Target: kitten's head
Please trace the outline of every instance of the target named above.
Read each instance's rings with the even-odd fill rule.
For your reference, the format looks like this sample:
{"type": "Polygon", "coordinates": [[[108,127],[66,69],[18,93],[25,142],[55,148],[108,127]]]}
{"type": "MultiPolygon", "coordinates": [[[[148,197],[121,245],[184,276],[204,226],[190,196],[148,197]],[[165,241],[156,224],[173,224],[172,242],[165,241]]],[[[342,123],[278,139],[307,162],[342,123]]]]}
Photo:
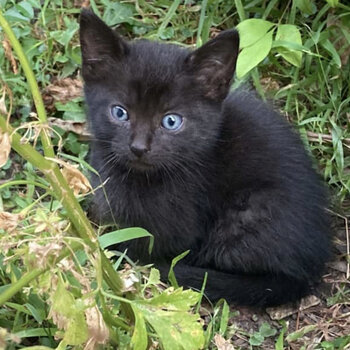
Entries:
{"type": "Polygon", "coordinates": [[[175,170],[186,164],[196,166],[216,143],[221,123],[221,104],[228,92],[235,68],[239,44],[238,34],[235,30],[226,31],[193,52],[177,45],[165,44],[143,40],[128,42],[120,37],[89,10],[82,10],[80,25],[80,34],[82,53],[82,72],[85,83],[85,91],[92,131],[97,143],[106,150],[105,156],[110,158],[112,163],[118,166],[139,171],[147,171],[160,169],[175,170]]]}

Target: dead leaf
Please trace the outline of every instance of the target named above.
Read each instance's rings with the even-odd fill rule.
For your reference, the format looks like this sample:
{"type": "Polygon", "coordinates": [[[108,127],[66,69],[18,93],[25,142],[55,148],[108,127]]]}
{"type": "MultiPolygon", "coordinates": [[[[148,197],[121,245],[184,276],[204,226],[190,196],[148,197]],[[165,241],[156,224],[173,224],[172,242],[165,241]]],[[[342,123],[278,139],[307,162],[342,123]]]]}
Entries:
{"type": "Polygon", "coordinates": [[[123,287],[122,291],[125,292],[134,292],[136,291],[135,284],[139,282],[139,280],[135,272],[129,264],[124,264],[124,269],[120,270],[120,276],[123,281],[123,287]]]}
{"type": "Polygon", "coordinates": [[[347,271],[347,263],[344,261],[335,261],[327,264],[327,266],[331,268],[340,272],[346,273],[347,271]]]}
{"type": "Polygon", "coordinates": [[[301,299],[300,306],[298,307],[293,307],[292,305],[288,304],[277,307],[271,307],[266,309],[266,311],[269,315],[272,320],[280,320],[285,318],[299,311],[302,311],[314,306],[318,305],[320,303],[320,299],[313,295],[311,295],[301,299]]]}
{"type": "Polygon", "coordinates": [[[7,132],[3,133],[0,129],[0,168],[6,164],[10,153],[11,147],[10,138],[8,133],[7,132]]]}
{"type": "Polygon", "coordinates": [[[21,214],[15,214],[3,211],[0,211],[0,229],[2,229],[6,231],[6,232],[10,232],[14,231],[17,227],[21,219],[22,221],[23,217],[21,214]]]}
{"type": "Polygon", "coordinates": [[[88,130],[87,125],[85,122],[76,122],[69,120],[65,120],[58,118],[54,118],[52,117],[48,119],[50,127],[56,126],[68,132],[73,132],[77,134],[87,138],[91,137],[91,135],[88,130]]]}
{"type": "Polygon", "coordinates": [[[65,162],[64,163],[62,173],[65,178],[67,181],[69,186],[73,191],[75,195],[84,194],[85,194],[92,190],[92,188],[87,178],[75,167],[65,162]]]}
{"type": "Polygon", "coordinates": [[[43,99],[46,107],[51,110],[55,108],[54,103],[58,101],[62,103],[66,103],[74,99],[83,95],[83,85],[81,80],[77,79],[67,78],[57,80],[45,88],[43,92],[43,99]]]}
{"type": "Polygon", "coordinates": [[[234,350],[234,346],[227,340],[224,339],[223,336],[218,333],[214,335],[214,343],[216,346],[218,350],[234,350]]]}
{"type": "Polygon", "coordinates": [[[95,349],[97,344],[105,344],[109,337],[109,332],[107,327],[104,321],[101,313],[96,305],[86,309],[85,312],[86,322],[87,322],[89,338],[83,350],[91,350],[95,349]]]}
{"type": "Polygon", "coordinates": [[[5,103],[5,99],[6,91],[4,88],[3,93],[3,94],[1,98],[0,99],[0,114],[4,115],[4,116],[8,114],[7,108],[5,103]]]}
{"type": "Polygon", "coordinates": [[[62,245],[54,242],[43,245],[39,244],[35,242],[29,242],[28,246],[29,250],[29,253],[34,254],[35,258],[35,266],[40,267],[46,266],[49,261],[49,257],[58,257],[62,250],[62,245]]]}
{"type": "Polygon", "coordinates": [[[9,40],[5,37],[2,42],[2,45],[4,49],[5,55],[5,57],[9,60],[14,74],[18,74],[18,68],[16,60],[13,54],[9,40]]]}

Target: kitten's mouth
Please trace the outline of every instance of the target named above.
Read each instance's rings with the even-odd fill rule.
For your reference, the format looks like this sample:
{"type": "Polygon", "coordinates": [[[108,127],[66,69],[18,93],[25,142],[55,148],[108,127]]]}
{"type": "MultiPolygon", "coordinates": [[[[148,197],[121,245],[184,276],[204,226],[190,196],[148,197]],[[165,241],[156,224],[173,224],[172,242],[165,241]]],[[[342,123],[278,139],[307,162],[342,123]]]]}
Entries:
{"type": "Polygon", "coordinates": [[[140,171],[147,171],[153,169],[154,167],[153,165],[141,159],[137,159],[129,162],[130,169],[131,168],[140,171]]]}

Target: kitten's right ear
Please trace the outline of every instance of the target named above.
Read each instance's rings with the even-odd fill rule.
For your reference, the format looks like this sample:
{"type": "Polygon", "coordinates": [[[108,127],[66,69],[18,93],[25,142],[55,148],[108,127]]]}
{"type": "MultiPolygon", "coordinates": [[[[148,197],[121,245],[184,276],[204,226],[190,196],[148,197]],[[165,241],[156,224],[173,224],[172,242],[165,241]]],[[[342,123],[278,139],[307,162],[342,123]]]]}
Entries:
{"type": "Polygon", "coordinates": [[[90,10],[86,9],[82,9],[80,19],[80,38],[82,57],[82,73],[84,80],[96,80],[106,78],[104,73],[108,73],[110,64],[116,63],[118,61],[125,55],[126,55],[128,50],[127,43],[101,20],[101,19],[90,10]]]}

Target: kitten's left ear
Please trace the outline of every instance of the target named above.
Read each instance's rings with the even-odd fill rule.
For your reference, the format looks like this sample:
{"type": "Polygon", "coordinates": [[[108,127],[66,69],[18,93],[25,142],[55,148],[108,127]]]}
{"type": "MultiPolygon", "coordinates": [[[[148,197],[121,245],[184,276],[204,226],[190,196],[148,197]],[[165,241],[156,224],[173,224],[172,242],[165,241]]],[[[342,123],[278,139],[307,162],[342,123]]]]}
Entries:
{"type": "Polygon", "coordinates": [[[82,73],[85,81],[90,80],[105,79],[113,68],[112,65],[122,60],[128,51],[127,43],[116,33],[110,28],[96,15],[90,10],[86,9],[82,9],[80,19],[80,38],[82,57],[82,73]]]}
{"type": "Polygon", "coordinates": [[[224,99],[228,93],[235,69],[239,48],[239,33],[235,30],[228,30],[221,33],[216,37],[205,44],[190,54],[186,62],[188,68],[202,87],[206,96],[216,100],[224,99]]]}

